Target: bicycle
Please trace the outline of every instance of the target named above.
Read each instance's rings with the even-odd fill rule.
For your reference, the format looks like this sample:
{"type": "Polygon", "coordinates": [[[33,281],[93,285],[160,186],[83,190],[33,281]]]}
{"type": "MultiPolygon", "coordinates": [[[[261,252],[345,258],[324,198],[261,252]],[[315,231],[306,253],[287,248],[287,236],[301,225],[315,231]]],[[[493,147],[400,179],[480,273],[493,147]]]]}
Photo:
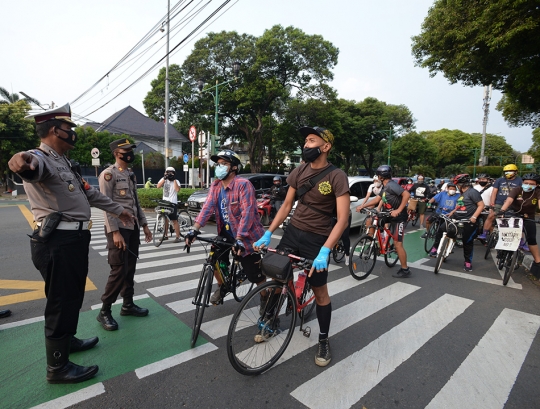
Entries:
{"type": "Polygon", "coordinates": [[[342,238],[341,240],[341,237],[332,250],[332,254],[333,258],[336,263],[340,263],[343,259],[345,255],[345,248],[342,238]]]}
{"type": "Polygon", "coordinates": [[[379,212],[373,209],[362,209],[373,216],[373,222],[371,227],[375,228],[375,234],[376,240],[367,234],[362,235],[353,246],[349,257],[349,269],[350,273],[355,279],[360,280],[367,278],[374,268],[377,257],[381,254],[384,255],[385,264],[389,267],[394,267],[398,260],[398,257],[394,242],[395,237],[391,230],[386,227],[384,223],[379,224],[379,220],[383,218],[390,217],[390,212],[379,212]]]}
{"type": "MultiPolygon", "coordinates": [[[[210,251],[206,253],[208,256],[203,266],[195,295],[191,303],[195,306],[194,326],[192,330],[191,341],[191,348],[195,345],[199,334],[204,314],[205,308],[210,306],[209,301],[214,275],[214,271],[218,273],[222,283],[220,287],[221,299],[220,304],[223,304],[223,300],[227,294],[232,293],[235,300],[239,302],[243,300],[247,293],[252,289],[253,285],[247,278],[240,262],[240,257],[233,253],[233,262],[229,272],[227,266],[219,262],[219,257],[235,245],[234,243],[229,243],[225,238],[218,236],[210,238],[198,237],[198,240],[210,244],[210,251]]],[[[187,246],[188,254],[190,248],[187,246]]]]}
{"type": "Polygon", "coordinates": [[[424,245],[425,252],[428,253],[430,252],[434,244],[436,237],[437,232],[441,223],[440,215],[435,213],[432,217],[434,218],[426,234],[424,245]]]}
{"type": "MultiPolygon", "coordinates": [[[[303,327],[306,319],[310,316],[315,306],[315,296],[311,287],[305,278],[294,283],[292,275],[283,281],[273,280],[256,287],[243,300],[231,321],[227,336],[227,351],[229,360],[234,369],[244,375],[258,375],[273,366],[286,350],[292,337],[296,323],[297,314],[301,321],[299,330],[308,338],[311,334],[310,327],[303,327]],[[253,333],[256,328],[257,334],[253,333]]],[[[307,276],[313,261],[277,250],[268,248],[267,252],[277,253],[289,257],[293,269],[301,269],[307,276]]]]}
{"type": "Polygon", "coordinates": [[[441,223],[443,222],[447,225],[446,230],[443,234],[437,250],[437,256],[434,271],[435,274],[438,274],[443,263],[452,252],[454,247],[458,241],[462,238],[462,233],[463,227],[465,223],[470,223],[470,219],[452,219],[446,215],[440,215],[441,223]],[[455,237],[449,237],[447,233],[449,229],[449,226],[452,226],[456,233],[455,237]]]}
{"type": "MultiPolygon", "coordinates": [[[[167,225],[171,235],[174,234],[174,228],[169,217],[169,216],[174,210],[173,203],[163,200],[151,199],[158,204],[154,209],[157,215],[155,224],[154,226],[153,241],[155,247],[159,247],[162,243],[167,235],[167,231],[166,227],[167,225]]],[[[180,235],[183,239],[188,232],[193,223],[192,218],[186,210],[180,210],[178,213],[178,221],[180,229],[180,235]]]]}

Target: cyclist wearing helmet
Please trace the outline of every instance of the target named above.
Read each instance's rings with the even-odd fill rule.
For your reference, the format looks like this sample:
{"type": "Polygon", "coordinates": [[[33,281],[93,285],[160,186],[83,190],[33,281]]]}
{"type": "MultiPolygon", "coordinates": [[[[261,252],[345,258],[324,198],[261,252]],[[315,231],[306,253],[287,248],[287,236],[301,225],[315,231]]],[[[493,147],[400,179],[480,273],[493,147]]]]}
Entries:
{"type": "Polygon", "coordinates": [[[282,185],[282,181],[280,176],[275,176],[273,179],[273,186],[270,190],[270,194],[272,198],[272,205],[274,208],[274,213],[278,212],[282,204],[285,199],[287,193],[287,189],[282,185]]]}
{"type": "MultiPolygon", "coordinates": [[[[444,214],[442,215],[448,214],[455,208],[458,197],[456,194],[457,190],[456,186],[452,183],[447,183],[447,191],[442,191],[428,201],[432,204],[435,203],[437,204],[436,215],[444,214]]],[[[445,230],[439,229],[435,240],[437,245],[432,248],[430,252],[430,256],[436,256],[437,252],[438,244],[439,243],[443,233],[445,230]]],[[[420,238],[426,238],[430,227],[433,221],[435,216],[430,216],[426,223],[426,232],[420,238]]]]}
{"type": "MultiPolygon", "coordinates": [[[[347,226],[350,209],[350,199],[348,179],[345,173],[328,162],[328,155],[334,143],[334,137],[329,130],[319,127],[304,127],[299,129],[300,134],[305,138],[305,142],[302,156],[306,163],[294,169],[287,179],[289,187],[285,201],[269,228],[255,244],[256,248],[269,246],[272,233],[288,215],[296,199],[297,193],[300,189],[304,193],[299,200],[293,216],[279,244],[278,249],[289,248],[302,257],[314,260],[311,271],[307,279],[315,293],[316,310],[319,327],[319,341],[315,361],[316,366],[326,366],[331,360],[329,337],[332,307],[327,285],[329,256],[332,249],[338,241],[347,226]],[[308,190],[303,187],[313,178],[325,171],[328,172],[308,190]]],[[[256,334],[255,342],[265,342],[261,334],[256,334]]]]}
{"type": "MultiPolygon", "coordinates": [[[[193,228],[186,236],[185,244],[189,247],[199,233],[199,229],[206,224],[211,215],[215,213],[218,235],[227,239],[231,243],[237,243],[233,249],[238,255],[242,254],[241,264],[249,280],[258,285],[266,280],[260,268],[260,255],[254,251],[252,243],[263,234],[264,230],[258,214],[254,185],[246,179],[237,176],[241,162],[238,154],[231,150],[226,149],[221,151],[216,155],[211,156],[212,161],[216,162],[215,171],[216,180],[211,184],[208,197],[194,223],[193,228]]],[[[220,288],[222,284],[221,279],[216,271],[215,276],[219,286],[209,300],[214,304],[221,303],[223,295],[220,288]]],[[[219,258],[229,265],[229,250],[219,258]]]]}
{"type": "Polygon", "coordinates": [[[495,218],[496,213],[500,210],[511,190],[521,186],[523,180],[517,175],[518,167],[514,164],[508,164],[503,168],[504,176],[495,181],[491,195],[490,201],[490,205],[492,208],[484,224],[484,229],[482,233],[478,238],[482,240],[486,239],[495,218]]]}
{"type": "Polygon", "coordinates": [[[366,196],[364,200],[364,204],[370,197],[374,196],[377,196],[380,192],[382,188],[382,183],[379,179],[377,175],[376,174],[373,178],[373,183],[369,185],[366,196]]]}
{"type": "Polygon", "coordinates": [[[540,182],[540,176],[534,173],[530,173],[522,176],[523,182],[521,187],[512,190],[500,210],[500,213],[510,209],[524,217],[524,228],[526,235],[526,244],[529,246],[523,250],[530,251],[534,259],[534,263],[531,267],[531,273],[540,279],[540,253],[536,239],[536,233],[535,214],[537,209],[539,209],[540,191],[537,187],[540,182]]]}
{"type": "MultiPolygon", "coordinates": [[[[463,233],[462,238],[463,242],[464,262],[464,270],[468,272],[472,270],[472,263],[474,240],[479,232],[477,231],[478,225],[477,220],[484,207],[484,203],[479,192],[472,188],[471,180],[468,174],[460,174],[454,178],[454,182],[460,193],[455,208],[449,213],[449,217],[454,217],[458,219],[469,219],[471,223],[465,223],[463,227],[463,233]]],[[[456,234],[457,232],[449,230],[448,234],[456,234]]],[[[434,247],[437,248],[439,243],[436,241],[434,247]]],[[[436,254],[430,253],[430,256],[436,256],[436,254]]]]}
{"type": "Polygon", "coordinates": [[[422,227],[424,223],[424,219],[427,205],[426,203],[430,196],[430,192],[429,187],[425,182],[423,175],[418,175],[417,179],[417,183],[413,184],[413,185],[409,190],[411,194],[411,198],[418,200],[417,206],[417,210],[419,217],[420,227],[422,227]]]}
{"type": "MultiPolygon", "coordinates": [[[[357,213],[365,207],[374,208],[382,201],[383,210],[391,212],[391,218],[387,222],[396,223],[397,233],[394,238],[396,250],[400,261],[401,269],[392,276],[398,278],[409,278],[411,273],[407,265],[407,255],[403,245],[403,240],[405,224],[407,219],[407,215],[406,206],[410,197],[410,193],[406,190],[402,188],[399,184],[392,180],[392,174],[390,166],[386,165],[382,165],[377,168],[376,173],[384,186],[378,196],[368,204],[362,204],[356,208],[357,213]]],[[[370,236],[374,233],[370,231],[370,236]]]]}
{"type": "MultiPolygon", "coordinates": [[[[180,182],[176,179],[175,170],[173,167],[167,167],[163,178],[160,179],[157,185],[157,188],[163,188],[163,194],[162,199],[171,202],[173,205],[173,211],[168,215],[173,224],[176,236],[174,243],[178,243],[181,242],[178,218],[178,193],[180,190],[180,182]]],[[[165,224],[165,233],[164,240],[168,240],[168,235],[169,229],[168,222],[166,219],[165,224]]]]}

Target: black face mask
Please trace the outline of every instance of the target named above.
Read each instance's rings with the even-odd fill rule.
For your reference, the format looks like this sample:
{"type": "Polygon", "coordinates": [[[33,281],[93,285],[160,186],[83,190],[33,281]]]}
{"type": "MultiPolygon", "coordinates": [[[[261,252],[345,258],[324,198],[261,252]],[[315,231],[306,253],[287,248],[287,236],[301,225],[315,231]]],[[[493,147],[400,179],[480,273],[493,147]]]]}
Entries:
{"type": "Polygon", "coordinates": [[[57,127],[58,130],[63,132],[67,134],[68,135],[66,138],[62,137],[59,135],[57,135],[58,137],[59,138],[67,143],[72,146],[74,146],[77,140],[77,136],[76,132],[72,130],[68,130],[57,127]]]}
{"type": "Polygon", "coordinates": [[[322,153],[319,146],[315,148],[304,148],[302,153],[302,157],[305,162],[312,162],[316,160],[321,154],[322,153]]]}
{"type": "Polygon", "coordinates": [[[479,185],[483,187],[487,185],[489,183],[486,181],[482,181],[477,183],[479,184],[479,185]]]}
{"type": "Polygon", "coordinates": [[[133,151],[132,151],[130,152],[129,152],[121,154],[120,159],[127,163],[132,163],[135,159],[135,157],[133,151]]]}

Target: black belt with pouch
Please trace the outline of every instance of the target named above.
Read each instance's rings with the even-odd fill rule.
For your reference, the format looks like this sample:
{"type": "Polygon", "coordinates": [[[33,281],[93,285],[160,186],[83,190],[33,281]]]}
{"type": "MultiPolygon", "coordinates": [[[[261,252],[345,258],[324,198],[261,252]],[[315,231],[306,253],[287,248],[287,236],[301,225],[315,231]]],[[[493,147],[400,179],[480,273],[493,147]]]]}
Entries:
{"type": "Polygon", "coordinates": [[[60,223],[62,219],[63,213],[59,212],[55,212],[49,214],[42,220],[40,228],[37,236],[40,238],[34,237],[38,240],[44,243],[47,242],[51,235],[60,223]]]}

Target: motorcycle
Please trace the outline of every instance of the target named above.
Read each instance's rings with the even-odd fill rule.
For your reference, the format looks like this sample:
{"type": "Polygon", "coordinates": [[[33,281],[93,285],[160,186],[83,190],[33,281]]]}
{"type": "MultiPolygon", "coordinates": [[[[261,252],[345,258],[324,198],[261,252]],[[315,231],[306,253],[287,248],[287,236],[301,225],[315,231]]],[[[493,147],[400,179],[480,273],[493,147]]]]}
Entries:
{"type": "Polygon", "coordinates": [[[271,196],[268,194],[262,194],[260,198],[257,199],[257,209],[260,217],[261,223],[265,226],[270,225],[273,220],[275,216],[276,212],[273,205],[271,196]]]}

